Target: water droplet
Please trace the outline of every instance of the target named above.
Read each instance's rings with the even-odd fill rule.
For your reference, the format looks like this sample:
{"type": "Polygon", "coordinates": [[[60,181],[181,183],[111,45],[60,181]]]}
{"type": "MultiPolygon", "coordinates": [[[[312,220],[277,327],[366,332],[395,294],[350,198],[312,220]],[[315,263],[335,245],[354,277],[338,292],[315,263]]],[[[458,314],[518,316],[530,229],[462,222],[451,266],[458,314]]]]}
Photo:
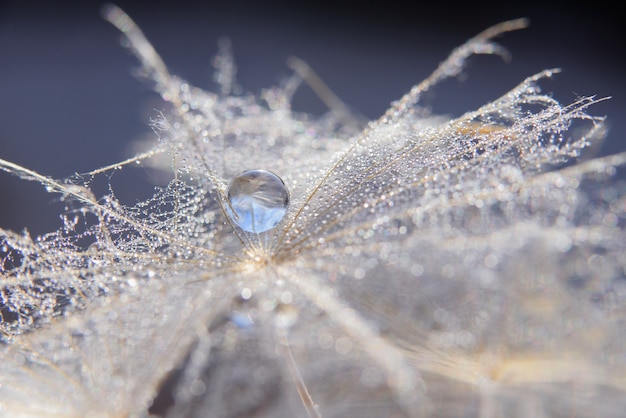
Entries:
{"type": "Polygon", "coordinates": [[[232,323],[236,326],[241,329],[250,329],[254,326],[254,322],[249,314],[244,314],[240,312],[231,312],[230,319],[232,323]]]}
{"type": "Polygon", "coordinates": [[[263,170],[247,170],[236,176],[230,181],[228,189],[228,199],[230,204],[226,209],[231,219],[245,231],[259,233],[266,231],[276,226],[285,215],[289,201],[289,193],[282,179],[274,173],[263,170]]]}

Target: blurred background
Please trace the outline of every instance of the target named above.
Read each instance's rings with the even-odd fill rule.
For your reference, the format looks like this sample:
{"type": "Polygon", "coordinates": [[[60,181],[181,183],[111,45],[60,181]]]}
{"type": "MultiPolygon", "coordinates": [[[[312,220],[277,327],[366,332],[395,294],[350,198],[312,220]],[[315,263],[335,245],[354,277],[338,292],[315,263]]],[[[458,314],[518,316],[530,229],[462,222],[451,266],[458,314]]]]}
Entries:
{"type": "MultiPolygon", "coordinates": [[[[626,149],[626,106],[624,72],[624,22],[616,4],[601,0],[583,6],[528,2],[454,5],[437,1],[424,8],[416,2],[257,2],[249,1],[193,2],[183,1],[120,1],[116,3],[137,22],[172,72],[200,87],[213,89],[211,61],[219,38],[227,35],[232,41],[239,83],[246,92],[258,93],[290,74],[285,60],[293,54],[306,61],[350,108],[374,120],[395,100],[428,75],[451,50],[489,26],[512,18],[529,17],[531,27],[497,39],[512,52],[513,61],[507,64],[494,57],[475,57],[463,76],[439,86],[425,99],[435,112],[458,115],[498,97],[530,75],[547,68],[560,67],[564,72],[541,86],[565,104],[582,95],[612,96],[611,100],[593,106],[591,114],[609,116],[610,133],[599,152],[606,155],[626,149]]],[[[128,158],[130,142],[152,135],[146,121],[162,106],[147,84],[140,82],[130,72],[138,63],[119,43],[119,32],[100,17],[101,1],[0,1],[0,157],[57,179],[78,172],[84,172],[128,158]]],[[[0,227],[19,231],[26,227],[34,236],[58,228],[63,204],[37,184],[0,172],[0,227]]],[[[326,108],[305,86],[296,94],[294,108],[321,115],[326,108]]]]}

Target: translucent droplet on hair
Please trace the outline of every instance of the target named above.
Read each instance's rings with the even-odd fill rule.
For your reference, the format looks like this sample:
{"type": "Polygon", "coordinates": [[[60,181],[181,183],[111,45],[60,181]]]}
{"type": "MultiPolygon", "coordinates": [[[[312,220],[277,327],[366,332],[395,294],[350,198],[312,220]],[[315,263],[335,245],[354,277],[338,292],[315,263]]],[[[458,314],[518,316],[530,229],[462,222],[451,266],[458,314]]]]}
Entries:
{"type": "Polygon", "coordinates": [[[282,219],[286,213],[289,202],[289,193],[285,184],[281,178],[272,172],[261,170],[248,170],[237,175],[229,182],[227,197],[230,205],[226,208],[229,216],[235,224],[245,231],[256,233],[264,232],[275,227],[282,219]]]}

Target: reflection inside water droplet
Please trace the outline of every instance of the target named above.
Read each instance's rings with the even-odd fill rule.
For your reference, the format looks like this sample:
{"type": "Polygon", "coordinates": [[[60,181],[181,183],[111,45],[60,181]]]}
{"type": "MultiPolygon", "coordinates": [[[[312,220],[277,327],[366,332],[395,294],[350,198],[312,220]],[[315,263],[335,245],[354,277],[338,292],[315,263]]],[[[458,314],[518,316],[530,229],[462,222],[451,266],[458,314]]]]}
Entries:
{"type": "Polygon", "coordinates": [[[276,226],[285,215],[289,201],[289,193],[282,179],[272,172],[261,170],[247,170],[236,176],[230,181],[228,189],[228,199],[230,204],[226,209],[231,219],[245,231],[259,233],[266,231],[276,226]]]}

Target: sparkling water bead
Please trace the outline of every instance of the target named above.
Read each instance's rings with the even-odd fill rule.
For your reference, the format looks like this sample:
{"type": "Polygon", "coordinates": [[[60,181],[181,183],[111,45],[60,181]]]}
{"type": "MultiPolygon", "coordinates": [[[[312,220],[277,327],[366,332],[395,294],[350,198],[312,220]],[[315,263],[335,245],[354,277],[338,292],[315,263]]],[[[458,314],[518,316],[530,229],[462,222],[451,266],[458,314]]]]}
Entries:
{"type": "Polygon", "coordinates": [[[248,170],[237,175],[230,181],[228,189],[228,198],[230,205],[226,208],[229,216],[239,227],[248,232],[259,233],[266,231],[276,226],[285,215],[289,201],[289,193],[283,180],[274,173],[263,170],[248,170]]]}

